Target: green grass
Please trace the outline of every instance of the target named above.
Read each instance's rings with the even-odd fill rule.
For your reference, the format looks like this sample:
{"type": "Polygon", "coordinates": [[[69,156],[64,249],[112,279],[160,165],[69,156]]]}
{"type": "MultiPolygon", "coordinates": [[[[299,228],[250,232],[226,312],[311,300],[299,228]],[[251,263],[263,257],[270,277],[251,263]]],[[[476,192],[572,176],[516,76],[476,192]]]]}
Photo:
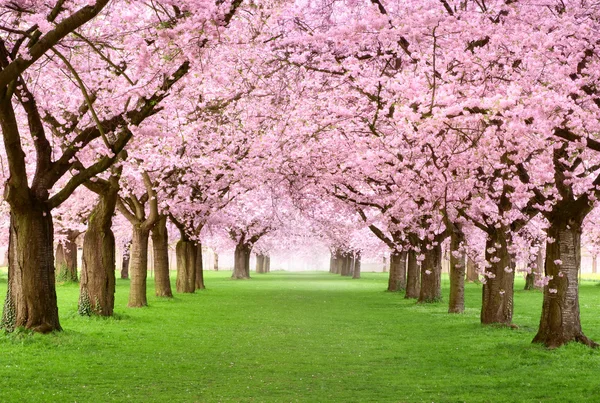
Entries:
{"type": "MultiPolygon", "coordinates": [[[[368,273],[359,281],[323,273],[273,273],[253,276],[250,281],[231,281],[228,272],[206,272],[207,290],[191,295],[177,295],[172,301],[149,297],[149,308],[126,309],[128,282],[118,280],[114,319],[83,318],[76,315],[77,284],[64,284],[57,287],[62,325],[66,331],[46,336],[26,334],[0,335],[0,402],[309,402],[597,402],[600,398],[600,351],[573,344],[551,351],[530,343],[538,326],[542,293],[517,291],[515,297],[515,329],[479,326],[480,285],[469,284],[466,291],[467,305],[466,314],[448,315],[446,303],[419,305],[403,299],[402,294],[384,292],[387,275],[368,273]]],[[[600,286],[586,281],[581,285],[581,309],[585,334],[600,341],[600,286]]],[[[0,296],[6,292],[6,274],[0,271],[0,296]]],[[[443,291],[447,297],[447,280],[443,291]]]]}

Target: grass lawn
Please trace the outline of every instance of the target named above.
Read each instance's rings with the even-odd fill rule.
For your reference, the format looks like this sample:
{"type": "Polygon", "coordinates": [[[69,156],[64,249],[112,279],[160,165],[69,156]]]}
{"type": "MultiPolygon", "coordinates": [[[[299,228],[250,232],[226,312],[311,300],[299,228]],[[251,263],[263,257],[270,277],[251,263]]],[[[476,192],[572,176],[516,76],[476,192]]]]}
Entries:
{"type": "MultiPolygon", "coordinates": [[[[360,281],[323,273],[274,273],[253,276],[249,281],[230,281],[231,272],[206,272],[207,290],[190,295],[178,295],[172,300],[157,299],[149,288],[149,308],[127,309],[128,281],[118,280],[114,319],[82,318],[76,315],[78,284],[57,285],[63,332],[46,336],[25,334],[0,335],[0,402],[325,402],[600,402],[600,351],[574,344],[552,351],[530,343],[539,323],[542,295],[538,292],[516,291],[514,321],[520,329],[479,326],[480,285],[469,284],[466,289],[467,309],[464,315],[448,315],[446,303],[419,305],[403,299],[403,294],[385,292],[386,274],[365,273],[360,281]]],[[[594,282],[582,282],[580,299],[584,333],[600,341],[600,287],[594,282]]],[[[0,296],[6,293],[6,272],[0,272],[0,296]]],[[[448,294],[448,282],[444,281],[444,295],[448,294]]]]}

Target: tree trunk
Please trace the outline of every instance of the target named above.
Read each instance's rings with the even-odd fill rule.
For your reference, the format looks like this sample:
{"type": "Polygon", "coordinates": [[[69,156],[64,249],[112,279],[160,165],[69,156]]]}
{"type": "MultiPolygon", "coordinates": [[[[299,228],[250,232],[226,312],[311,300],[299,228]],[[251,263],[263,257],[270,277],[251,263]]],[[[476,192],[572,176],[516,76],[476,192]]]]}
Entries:
{"type": "Polygon", "coordinates": [[[270,273],[270,267],[271,259],[269,254],[265,255],[265,273],[270,273]]]}
{"type": "Polygon", "coordinates": [[[129,242],[123,250],[122,259],[121,279],[129,279],[129,268],[131,253],[131,242],[129,242]]]}
{"type": "Polygon", "coordinates": [[[115,253],[115,238],[111,229],[118,191],[118,184],[115,188],[111,187],[108,191],[100,195],[96,205],[90,214],[88,221],[88,226],[84,238],[78,312],[82,315],[89,315],[93,313],[102,316],[112,316],[114,309],[115,279],[116,262],[115,253]]]}
{"type": "Polygon", "coordinates": [[[407,252],[407,284],[405,298],[408,299],[418,299],[420,292],[420,268],[417,261],[416,257],[417,253],[412,249],[407,252]]]}
{"type": "Polygon", "coordinates": [[[132,225],[131,261],[130,274],[131,277],[128,307],[142,307],[147,306],[146,289],[148,265],[148,247],[150,231],[143,229],[138,225],[132,225]]]}
{"type": "Polygon", "coordinates": [[[12,208],[10,219],[8,282],[7,294],[0,326],[9,332],[18,327],[24,327],[40,333],[46,333],[61,329],[59,320],[55,284],[55,274],[53,250],[53,226],[51,212],[45,204],[32,200],[28,207],[20,208],[12,208]]]}
{"type": "Polygon", "coordinates": [[[151,231],[152,236],[153,252],[155,279],[155,296],[173,298],[170,280],[169,261],[168,241],[167,220],[167,216],[161,216],[151,231]]]}
{"type": "Polygon", "coordinates": [[[335,264],[336,266],[335,256],[334,252],[330,251],[330,260],[329,269],[329,273],[333,274],[335,271],[335,264]]]}
{"type": "Polygon", "coordinates": [[[450,247],[450,284],[449,307],[449,313],[464,313],[464,294],[465,272],[465,256],[464,252],[460,250],[461,244],[463,244],[465,240],[464,235],[460,229],[457,228],[451,232],[450,247]]]}
{"type": "Polygon", "coordinates": [[[55,273],[56,273],[55,277],[57,282],[63,282],[67,281],[67,265],[65,253],[65,249],[63,243],[59,242],[56,248],[55,261],[55,273]]]}
{"type": "Polygon", "coordinates": [[[353,258],[352,252],[348,252],[344,254],[342,268],[341,275],[344,276],[352,276],[353,258]]]}
{"type": "Polygon", "coordinates": [[[578,295],[578,273],[580,269],[581,257],[581,224],[562,220],[551,220],[547,233],[549,238],[553,238],[554,242],[546,244],[545,274],[552,277],[548,284],[544,289],[544,295],[541,319],[538,334],[534,337],[533,342],[543,344],[549,348],[556,348],[573,341],[579,342],[592,347],[598,345],[584,335],[581,328],[578,295]]]}
{"type": "Polygon", "coordinates": [[[467,280],[468,282],[479,283],[479,279],[475,263],[471,258],[467,256],[466,258],[467,264],[467,280]]]}
{"type": "Polygon", "coordinates": [[[597,255],[592,255],[592,274],[597,274],[597,255]]]}
{"type": "Polygon", "coordinates": [[[535,288],[535,274],[532,270],[532,272],[526,273],[524,290],[528,290],[527,291],[536,289],[535,288]]]}
{"type": "Polygon", "coordinates": [[[402,252],[392,251],[390,255],[390,265],[389,274],[388,287],[387,291],[394,292],[399,291],[403,291],[406,286],[406,252],[402,252]]]}
{"type": "Polygon", "coordinates": [[[247,244],[237,244],[235,249],[234,264],[234,270],[232,276],[233,279],[250,279],[249,270],[249,265],[251,250],[251,246],[247,244]]]}
{"type": "Polygon", "coordinates": [[[359,250],[355,255],[354,262],[354,268],[352,278],[355,279],[360,279],[361,269],[361,254],[359,250]]]}
{"type": "Polygon", "coordinates": [[[502,227],[489,232],[487,241],[485,256],[490,265],[486,270],[485,281],[482,288],[482,297],[481,324],[488,324],[497,323],[506,325],[510,325],[512,321],[515,267],[514,261],[510,255],[508,249],[508,240],[506,236],[506,228],[502,227]]]}
{"type": "Polygon", "coordinates": [[[437,302],[442,300],[441,291],[441,276],[442,266],[441,262],[442,258],[442,254],[441,245],[438,243],[437,245],[433,246],[429,249],[425,246],[424,251],[425,258],[422,263],[421,270],[421,284],[418,302],[423,303],[437,302]]]}
{"type": "Polygon", "coordinates": [[[383,273],[386,273],[388,271],[387,262],[387,258],[384,254],[383,259],[383,273]]]}
{"type": "Polygon", "coordinates": [[[256,273],[265,273],[265,256],[262,254],[256,254],[256,273]]]}
{"type": "Polygon", "coordinates": [[[205,287],[203,273],[202,247],[202,244],[198,242],[195,244],[196,248],[195,272],[195,289],[203,290],[205,287]]]}
{"type": "Polygon", "coordinates": [[[194,244],[192,241],[181,239],[176,246],[177,269],[176,290],[180,293],[195,293],[196,258],[197,252],[194,244]]]}
{"type": "Polygon", "coordinates": [[[218,271],[219,269],[219,257],[218,253],[215,252],[214,255],[214,271],[218,271]]]}

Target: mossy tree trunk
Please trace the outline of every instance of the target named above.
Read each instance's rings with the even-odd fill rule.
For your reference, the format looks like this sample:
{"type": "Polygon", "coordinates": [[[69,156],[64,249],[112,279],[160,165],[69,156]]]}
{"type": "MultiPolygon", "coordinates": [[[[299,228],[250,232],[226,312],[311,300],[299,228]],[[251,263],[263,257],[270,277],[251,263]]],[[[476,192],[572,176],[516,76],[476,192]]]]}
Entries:
{"type": "Polygon", "coordinates": [[[118,195],[120,169],[108,180],[92,185],[92,190],[101,185],[101,188],[96,189],[99,197],[96,205],[89,216],[87,229],[84,236],[79,303],[78,310],[80,314],[88,315],[92,313],[103,316],[112,316],[114,311],[115,277],[116,262],[115,253],[115,239],[112,229],[112,218],[115,212],[118,195]]]}
{"type": "Polygon", "coordinates": [[[407,284],[405,298],[408,299],[418,299],[420,292],[420,266],[418,265],[417,256],[416,252],[412,249],[407,252],[407,284]]]}
{"type": "Polygon", "coordinates": [[[437,243],[434,245],[427,245],[423,248],[424,258],[421,268],[421,284],[418,302],[423,303],[437,302],[442,300],[441,291],[442,252],[441,243],[437,243]]]}
{"type": "Polygon", "coordinates": [[[151,231],[153,250],[155,280],[155,292],[156,296],[160,297],[173,298],[170,280],[168,242],[167,219],[166,215],[161,215],[154,226],[151,231]]]}

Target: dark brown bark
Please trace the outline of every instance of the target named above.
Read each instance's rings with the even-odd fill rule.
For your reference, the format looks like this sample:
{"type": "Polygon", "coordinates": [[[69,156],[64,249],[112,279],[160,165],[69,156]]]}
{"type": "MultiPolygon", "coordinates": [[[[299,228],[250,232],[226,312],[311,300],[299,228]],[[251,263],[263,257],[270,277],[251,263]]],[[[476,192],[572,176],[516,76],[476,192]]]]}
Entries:
{"type": "Polygon", "coordinates": [[[354,262],[354,268],[352,278],[355,279],[360,279],[361,273],[361,252],[359,251],[355,253],[354,262]]]}
{"type": "Polygon", "coordinates": [[[474,261],[469,257],[466,258],[467,264],[467,274],[466,274],[468,282],[479,283],[479,279],[476,266],[474,261]]]}
{"type": "Polygon", "coordinates": [[[424,246],[423,251],[425,258],[422,263],[421,270],[421,284],[418,302],[423,303],[437,302],[442,300],[441,291],[441,276],[442,266],[441,262],[442,258],[442,251],[440,243],[431,247],[424,246]]]}
{"type": "Polygon", "coordinates": [[[420,268],[417,261],[416,257],[417,255],[415,251],[411,249],[407,253],[407,284],[405,298],[408,299],[418,299],[420,292],[420,268]]]}
{"type": "Polygon", "coordinates": [[[166,216],[160,216],[160,217],[151,231],[153,250],[153,256],[155,279],[155,294],[159,297],[173,298],[170,280],[168,243],[167,218],[166,216]]]}
{"type": "Polygon", "coordinates": [[[450,280],[449,313],[464,313],[464,300],[465,266],[465,255],[461,248],[464,243],[465,239],[464,235],[460,229],[455,225],[451,233],[450,246],[450,280]]]}
{"type": "Polygon", "coordinates": [[[34,201],[24,209],[15,209],[11,210],[9,242],[8,291],[0,326],[6,330],[11,331],[18,327],[24,327],[40,333],[46,333],[61,329],[59,321],[55,287],[55,278],[53,248],[53,229],[51,212],[44,203],[38,203],[34,201]]]}
{"type": "Polygon", "coordinates": [[[90,214],[88,221],[88,226],[84,237],[80,289],[79,305],[78,310],[80,314],[85,315],[95,314],[105,316],[112,316],[114,309],[115,277],[116,264],[115,259],[115,238],[111,229],[113,216],[115,211],[116,201],[119,188],[117,178],[111,178],[110,182],[111,186],[107,188],[105,192],[99,194],[98,202],[90,214]]]}
{"type": "Polygon", "coordinates": [[[138,225],[132,225],[132,238],[130,262],[130,276],[131,280],[128,307],[142,307],[147,306],[147,299],[146,295],[147,283],[148,261],[148,247],[150,231],[138,225]]]}
{"type": "Polygon", "coordinates": [[[407,252],[402,252],[392,251],[390,255],[390,263],[389,274],[388,287],[387,291],[393,292],[405,290],[406,286],[406,260],[407,252]]]}
{"type": "Polygon", "coordinates": [[[595,347],[599,346],[584,335],[581,328],[578,295],[578,273],[580,269],[581,257],[581,222],[560,217],[550,221],[550,226],[547,231],[548,237],[555,241],[546,245],[545,274],[552,277],[548,284],[544,289],[544,297],[539,330],[532,342],[540,343],[549,348],[556,348],[573,341],[595,347]]]}
{"type": "Polygon", "coordinates": [[[129,279],[129,274],[130,254],[131,242],[129,242],[126,246],[125,250],[123,252],[122,258],[121,279],[129,279]]]}
{"type": "Polygon", "coordinates": [[[250,257],[252,246],[248,244],[242,243],[238,243],[235,248],[234,263],[234,268],[232,276],[233,279],[250,279],[250,257]]]}
{"type": "Polygon", "coordinates": [[[177,244],[176,248],[177,266],[177,271],[176,290],[180,293],[195,293],[196,258],[197,252],[196,247],[192,241],[184,239],[181,239],[177,244]]]}
{"type": "Polygon", "coordinates": [[[256,273],[265,273],[265,255],[261,254],[256,254],[256,273]]]}
{"type": "Polygon", "coordinates": [[[482,297],[481,324],[489,324],[496,323],[506,325],[512,325],[514,286],[515,266],[514,260],[509,253],[508,249],[507,228],[501,227],[497,229],[489,229],[488,234],[485,256],[490,265],[486,270],[485,281],[482,288],[482,297]]]}
{"type": "Polygon", "coordinates": [[[196,249],[195,272],[195,290],[204,290],[205,286],[203,273],[202,244],[198,242],[195,245],[196,249]]]}

